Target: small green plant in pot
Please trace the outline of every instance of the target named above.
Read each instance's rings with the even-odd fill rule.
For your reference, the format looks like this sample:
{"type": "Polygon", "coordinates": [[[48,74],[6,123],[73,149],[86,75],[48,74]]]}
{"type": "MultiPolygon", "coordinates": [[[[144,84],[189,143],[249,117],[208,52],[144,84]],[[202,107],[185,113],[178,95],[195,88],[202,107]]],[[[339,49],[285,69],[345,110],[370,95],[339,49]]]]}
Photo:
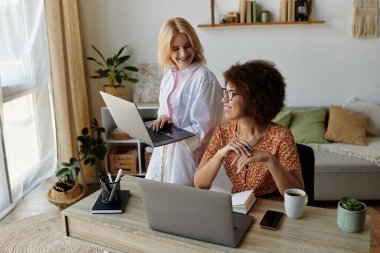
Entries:
{"type": "Polygon", "coordinates": [[[122,97],[125,91],[125,87],[122,83],[124,81],[128,81],[132,83],[137,83],[139,79],[133,78],[129,75],[129,72],[138,72],[138,68],[131,66],[127,66],[126,63],[130,56],[131,55],[123,54],[123,52],[127,45],[123,46],[116,54],[108,58],[104,57],[102,53],[93,45],[91,46],[95,52],[96,52],[99,58],[87,57],[87,60],[97,63],[101,67],[95,71],[95,75],[90,76],[90,78],[99,79],[105,78],[109,81],[103,86],[103,90],[108,93],[121,97],[122,97]]]}
{"type": "Polygon", "coordinates": [[[91,128],[93,135],[91,135],[90,131],[86,126],[82,130],[82,135],[78,136],[77,140],[80,144],[78,155],[77,157],[71,157],[69,162],[62,162],[62,167],[55,173],[58,180],[48,192],[48,200],[59,207],[64,208],[78,201],[84,194],[84,190],[78,181],[78,177],[80,170],[80,164],[83,160],[84,165],[96,165],[98,169],[98,175],[101,171],[101,166],[100,161],[104,160],[107,150],[104,142],[102,138],[102,133],[104,133],[105,129],[99,126],[98,121],[94,118],[91,122],[91,128]]]}
{"type": "Polygon", "coordinates": [[[364,203],[354,198],[350,197],[344,197],[338,204],[337,223],[339,228],[344,231],[349,232],[358,232],[362,231],[364,227],[367,207],[364,203]]]}
{"type": "Polygon", "coordinates": [[[53,186],[55,190],[59,191],[60,192],[66,192],[74,187],[77,181],[77,178],[79,174],[80,170],[80,161],[78,160],[74,157],[72,157],[69,162],[70,163],[64,162],[62,162],[63,168],[57,171],[56,176],[58,178],[58,182],[53,186]]]}

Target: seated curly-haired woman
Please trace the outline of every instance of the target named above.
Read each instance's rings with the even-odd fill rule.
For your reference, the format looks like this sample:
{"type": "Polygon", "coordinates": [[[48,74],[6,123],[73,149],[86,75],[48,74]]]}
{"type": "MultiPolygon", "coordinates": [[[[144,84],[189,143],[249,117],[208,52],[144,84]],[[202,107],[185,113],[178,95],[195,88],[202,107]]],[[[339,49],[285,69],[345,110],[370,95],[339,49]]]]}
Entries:
{"type": "Polygon", "coordinates": [[[285,92],[285,84],[284,79],[273,63],[262,60],[253,60],[242,64],[236,64],[230,67],[224,74],[226,86],[223,90],[224,117],[227,121],[218,126],[215,130],[209,144],[195,173],[194,182],[195,187],[207,189],[211,186],[222,164],[232,184],[232,193],[248,190],[254,190],[256,197],[282,200],[284,191],[289,188],[298,188],[303,189],[304,185],[302,177],[301,168],[294,137],[289,129],[271,121],[284,106],[285,92]]]}

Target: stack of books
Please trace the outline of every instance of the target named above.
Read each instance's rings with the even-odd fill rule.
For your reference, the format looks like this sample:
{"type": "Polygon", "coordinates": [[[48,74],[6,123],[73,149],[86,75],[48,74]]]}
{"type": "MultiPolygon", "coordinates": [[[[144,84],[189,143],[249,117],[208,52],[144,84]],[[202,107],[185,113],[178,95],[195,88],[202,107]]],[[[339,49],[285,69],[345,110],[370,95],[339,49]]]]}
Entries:
{"type": "Polygon", "coordinates": [[[240,23],[253,23],[258,22],[256,14],[257,13],[256,8],[256,1],[254,0],[241,0],[239,4],[239,11],[240,19],[240,23]]]}
{"type": "Polygon", "coordinates": [[[233,194],[221,188],[216,186],[212,186],[210,189],[211,191],[222,192],[227,193],[231,195],[233,211],[239,213],[246,214],[249,212],[256,200],[256,198],[253,190],[249,190],[233,194]]]}

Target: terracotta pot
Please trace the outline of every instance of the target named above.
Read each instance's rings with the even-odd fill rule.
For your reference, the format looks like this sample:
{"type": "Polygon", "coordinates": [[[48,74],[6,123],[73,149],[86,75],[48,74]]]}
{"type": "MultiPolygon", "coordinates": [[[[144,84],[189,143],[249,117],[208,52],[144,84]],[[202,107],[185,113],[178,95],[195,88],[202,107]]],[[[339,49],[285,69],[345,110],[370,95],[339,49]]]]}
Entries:
{"type": "Polygon", "coordinates": [[[112,95],[122,98],[124,98],[126,91],[126,87],[124,86],[118,86],[104,85],[103,87],[103,91],[112,95]]]}

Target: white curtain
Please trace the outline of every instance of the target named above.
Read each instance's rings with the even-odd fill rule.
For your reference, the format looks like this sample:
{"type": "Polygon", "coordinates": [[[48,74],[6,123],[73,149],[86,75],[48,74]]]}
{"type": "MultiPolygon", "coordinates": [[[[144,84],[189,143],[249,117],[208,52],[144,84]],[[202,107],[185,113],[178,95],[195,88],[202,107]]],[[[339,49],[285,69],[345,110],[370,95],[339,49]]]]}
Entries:
{"type": "Polygon", "coordinates": [[[3,141],[0,150],[0,219],[10,210],[14,207],[21,198],[41,182],[55,173],[57,166],[57,161],[51,90],[51,77],[44,5],[44,0],[0,0],[0,69],[2,94],[0,100],[2,112],[0,133],[3,141]]]}

